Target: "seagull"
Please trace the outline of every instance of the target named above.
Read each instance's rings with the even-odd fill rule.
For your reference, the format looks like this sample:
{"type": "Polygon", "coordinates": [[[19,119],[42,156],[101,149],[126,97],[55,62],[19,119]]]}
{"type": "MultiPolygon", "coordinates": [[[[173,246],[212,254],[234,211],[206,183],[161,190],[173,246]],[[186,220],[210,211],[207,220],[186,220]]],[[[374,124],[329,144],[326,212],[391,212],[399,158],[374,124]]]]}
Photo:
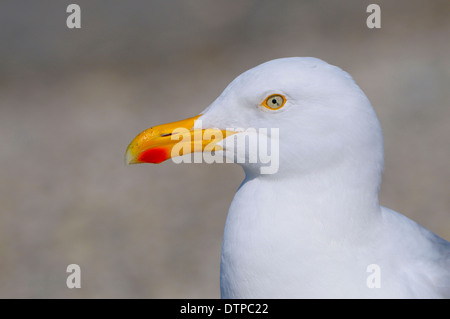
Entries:
{"type": "Polygon", "coordinates": [[[384,163],[383,137],[379,121],[367,97],[348,73],[317,58],[305,57],[293,57],[271,60],[246,71],[233,80],[216,100],[197,116],[177,122],[155,126],[139,134],[129,145],[126,152],[127,164],[153,163],[200,154],[210,154],[234,161],[244,168],[245,178],[236,193],[229,209],[224,230],[220,270],[220,291],[223,298],[450,298],[450,243],[403,215],[380,205],[378,197],[384,163]],[[236,149],[238,138],[243,136],[266,140],[278,164],[271,172],[263,172],[268,163],[248,160],[255,151],[246,146],[236,149]]]}

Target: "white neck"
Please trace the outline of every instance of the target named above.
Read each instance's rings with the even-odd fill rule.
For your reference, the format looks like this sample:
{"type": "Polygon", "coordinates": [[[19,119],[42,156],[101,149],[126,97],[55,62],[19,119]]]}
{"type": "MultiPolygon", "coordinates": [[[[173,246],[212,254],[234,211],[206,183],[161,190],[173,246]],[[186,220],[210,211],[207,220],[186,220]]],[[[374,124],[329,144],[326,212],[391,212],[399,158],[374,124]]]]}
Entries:
{"type": "MultiPolygon", "coordinates": [[[[368,237],[360,232],[368,232],[381,216],[378,198],[379,176],[372,176],[373,183],[369,185],[363,183],[369,176],[361,169],[354,173],[346,164],[329,170],[307,175],[290,177],[285,176],[279,178],[275,175],[247,175],[236,194],[229,211],[225,228],[222,252],[221,279],[222,296],[238,297],[237,292],[269,290],[271,280],[288,280],[289,271],[295,268],[297,273],[304,262],[300,259],[307,257],[308,261],[303,267],[313,269],[326,258],[333,258],[334,250],[330,251],[330,244],[340,247],[344,242],[351,243],[368,237]],[[270,272],[275,270],[274,277],[269,280],[270,272]],[[256,278],[267,278],[267,283],[256,278]],[[276,264],[281,260],[283,265],[276,264]],[[325,256],[323,252],[331,252],[325,256]]],[[[285,289],[289,289],[288,282],[285,289]]]]}
{"type": "MultiPolygon", "coordinates": [[[[255,175],[248,171],[245,179],[237,193],[235,207],[238,211],[243,210],[240,214],[249,214],[249,207],[259,208],[252,211],[262,217],[263,212],[270,215],[292,214],[296,221],[306,224],[312,220],[319,220],[324,226],[330,224],[332,229],[336,228],[337,223],[342,224],[340,230],[350,228],[354,222],[370,222],[368,219],[379,211],[378,193],[381,180],[380,172],[361,165],[357,166],[350,163],[343,162],[335,166],[299,176],[293,174],[255,175]],[[251,193],[245,202],[240,202],[241,193],[251,193]],[[278,207],[283,207],[285,211],[280,211],[278,207]],[[247,202],[249,197],[252,203],[247,202]]],[[[233,205],[230,210],[234,209],[233,205]]]]}

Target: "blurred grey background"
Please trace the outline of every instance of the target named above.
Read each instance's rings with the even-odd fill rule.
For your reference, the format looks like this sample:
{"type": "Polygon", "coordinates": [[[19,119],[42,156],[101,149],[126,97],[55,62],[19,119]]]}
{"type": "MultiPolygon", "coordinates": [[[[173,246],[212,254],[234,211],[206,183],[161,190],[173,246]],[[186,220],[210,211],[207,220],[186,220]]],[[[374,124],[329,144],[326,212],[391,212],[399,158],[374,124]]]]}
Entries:
{"type": "Polygon", "coordinates": [[[385,139],[386,166],[381,193],[382,204],[407,215],[448,240],[450,236],[450,146],[450,4],[449,0],[345,1],[265,1],[251,0],[229,1],[146,1],[142,0],[34,1],[1,0],[0,8],[0,298],[212,298],[219,297],[219,268],[222,233],[229,204],[243,177],[240,167],[232,164],[173,164],[124,166],[124,152],[129,142],[141,131],[151,126],[197,115],[212,102],[236,75],[269,59],[291,56],[315,56],[348,71],[369,97],[381,121],[385,139]],[[82,29],[66,28],[66,6],[73,2],[80,4],[82,29]],[[66,266],[73,263],[80,264],[82,289],[66,288],[66,266]],[[366,8],[371,2],[381,5],[381,29],[368,29],[366,8]]]}

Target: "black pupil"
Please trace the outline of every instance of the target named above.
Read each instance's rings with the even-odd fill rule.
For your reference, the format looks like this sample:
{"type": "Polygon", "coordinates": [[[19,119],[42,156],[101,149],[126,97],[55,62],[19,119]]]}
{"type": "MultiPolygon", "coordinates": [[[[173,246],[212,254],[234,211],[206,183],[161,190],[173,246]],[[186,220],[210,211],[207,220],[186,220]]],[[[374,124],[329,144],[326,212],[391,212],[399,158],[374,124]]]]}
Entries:
{"type": "Polygon", "coordinates": [[[277,103],[277,100],[276,99],[272,99],[272,103],[275,104],[279,105],[277,103]]]}

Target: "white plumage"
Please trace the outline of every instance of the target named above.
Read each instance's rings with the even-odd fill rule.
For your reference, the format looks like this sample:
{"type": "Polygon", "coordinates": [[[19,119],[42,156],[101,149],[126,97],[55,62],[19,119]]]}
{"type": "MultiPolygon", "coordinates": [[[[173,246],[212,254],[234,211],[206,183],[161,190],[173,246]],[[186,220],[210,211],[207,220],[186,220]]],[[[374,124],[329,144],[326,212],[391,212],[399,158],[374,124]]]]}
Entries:
{"type": "MultiPolygon", "coordinates": [[[[233,199],[226,222],[221,261],[221,296],[228,298],[450,298],[450,244],[406,217],[379,205],[378,196],[383,166],[383,141],[380,125],[368,99],[347,73],[318,59],[312,58],[286,58],[267,62],[247,71],[235,79],[225,90],[201,115],[202,127],[229,128],[279,128],[280,164],[277,174],[260,174],[258,164],[241,164],[247,175],[233,199]],[[268,111],[261,108],[261,103],[269,94],[283,94],[287,99],[286,105],[279,110],[268,111]],[[367,282],[369,264],[379,267],[379,287],[370,288],[367,282]]],[[[234,157],[233,151],[225,149],[225,155],[234,157]]],[[[225,139],[236,138],[237,134],[225,139]]]]}

